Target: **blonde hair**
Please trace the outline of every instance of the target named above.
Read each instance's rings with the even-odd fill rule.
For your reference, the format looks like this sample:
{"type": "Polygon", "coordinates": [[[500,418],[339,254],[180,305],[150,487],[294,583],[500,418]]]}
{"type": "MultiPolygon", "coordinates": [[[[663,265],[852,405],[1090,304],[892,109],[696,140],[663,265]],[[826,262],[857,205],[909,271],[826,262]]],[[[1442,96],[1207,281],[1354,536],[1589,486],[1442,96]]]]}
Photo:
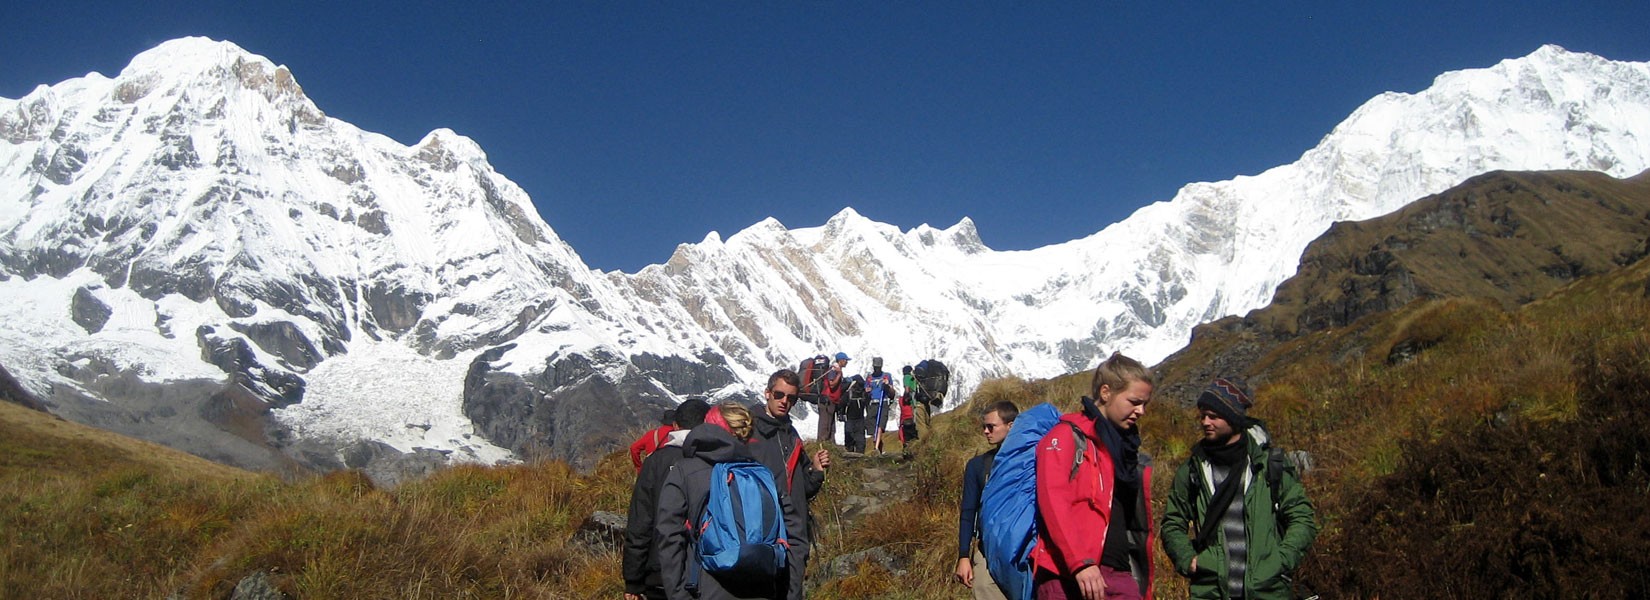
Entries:
{"type": "Polygon", "coordinates": [[[1098,401],[1100,397],[1100,389],[1103,385],[1115,393],[1126,388],[1130,381],[1140,381],[1155,387],[1154,374],[1141,363],[1118,352],[1114,353],[1096,367],[1091,384],[1091,397],[1098,401]]]}
{"type": "Polygon", "coordinates": [[[726,401],[717,405],[729,431],[738,439],[742,441],[748,440],[753,430],[753,423],[752,414],[746,406],[735,401],[726,401]]]}

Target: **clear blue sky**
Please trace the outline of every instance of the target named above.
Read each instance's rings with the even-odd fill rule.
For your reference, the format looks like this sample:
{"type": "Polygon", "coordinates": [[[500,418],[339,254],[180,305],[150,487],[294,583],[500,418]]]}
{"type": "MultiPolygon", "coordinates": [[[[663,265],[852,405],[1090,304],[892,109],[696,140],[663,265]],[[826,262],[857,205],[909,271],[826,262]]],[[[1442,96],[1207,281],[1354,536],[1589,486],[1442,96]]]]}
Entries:
{"type": "Polygon", "coordinates": [[[0,97],[17,98],[35,87],[97,71],[113,77],[134,55],[167,39],[192,35],[228,40],[289,67],[317,105],[330,115],[411,145],[433,128],[447,127],[478,141],[498,170],[528,190],[546,221],[595,268],[632,270],[666,260],[679,242],[696,242],[712,229],[727,235],[771,215],[791,227],[816,226],[845,206],[906,229],[924,222],[943,227],[971,215],[988,245],[998,249],[1030,248],[1086,236],[1193,181],[1220,181],[1294,161],[1362,102],[1384,91],[1418,92],[1444,71],[1487,66],[1551,43],[1619,60],[1650,61],[1650,2],[1134,2],[978,1],[602,1],[491,4],[459,2],[9,3],[0,44],[0,97]]]}

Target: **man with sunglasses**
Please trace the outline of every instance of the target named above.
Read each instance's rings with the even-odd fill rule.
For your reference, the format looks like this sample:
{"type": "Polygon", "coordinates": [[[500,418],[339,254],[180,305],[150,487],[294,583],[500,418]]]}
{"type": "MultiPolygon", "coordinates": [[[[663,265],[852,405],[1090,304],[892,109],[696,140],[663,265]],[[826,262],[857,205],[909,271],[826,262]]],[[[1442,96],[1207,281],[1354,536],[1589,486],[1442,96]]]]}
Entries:
{"type": "Polygon", "coordinates": [[[827,450],[819,450],[811,457],[804,451],[803,442],[789,415],[791,408],[799,401],[800,375],[789,369],[781,369],[770,376],[764,393],[765,407],[756,414],[754,432],[748,443],[753,456],[773,473],[781,492],[790,496],[790,505],[798,514],[799,520],[808,526],[798,536],[812,544],[812,523],[809,517],[809,501],[820,492],[825,478],[825,470],[830,466],[830,456],[827,450]]]}
{"type": "Polygon", "coordinates": [[[980,551],[974,548],[974,541],[979,538],[980,526],[978,519],[983,489],[1000,446],[1008,434],[1019,411],[1016,405],[1009,401],[999,401],[989,406],[981,415],[981,430],[990,448],[968,461],[965,467],[964,486],[959,513],[959,557],[955,573],[958,582],[972,589],[974,599],[995,600],[1006,598],[988,571],[986,560],[980,551]]]}

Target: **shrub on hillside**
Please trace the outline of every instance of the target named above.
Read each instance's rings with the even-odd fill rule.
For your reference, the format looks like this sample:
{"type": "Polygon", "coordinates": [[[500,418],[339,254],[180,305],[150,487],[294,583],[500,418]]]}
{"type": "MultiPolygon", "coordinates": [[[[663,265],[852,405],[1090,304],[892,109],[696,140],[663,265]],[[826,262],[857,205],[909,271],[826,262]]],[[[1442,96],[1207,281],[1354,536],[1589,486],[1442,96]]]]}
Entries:
{"type": "Polygon", "coordinates": [[[1337,597],[1562,597],[1641,598],[1650,595],[1650,573],[1643,565],[1650,552],[1650,514],[1643,510],[1643,490],[1650,488],[1650,472],[1643,449],[1650,447],[1650,432],[1638,417],[1650,404],[1650,339],[1642,334],[1583,350],[1575,376],[1582,383],[1579,416],[1571,420],[1539,420],[1511,412],[1503,418],[1479,420],[1459,428],[1461,434],[1408,443],[1396,472],[1379,482],[1315,551],[1303,575],[1318,591],[1337,597]]]}

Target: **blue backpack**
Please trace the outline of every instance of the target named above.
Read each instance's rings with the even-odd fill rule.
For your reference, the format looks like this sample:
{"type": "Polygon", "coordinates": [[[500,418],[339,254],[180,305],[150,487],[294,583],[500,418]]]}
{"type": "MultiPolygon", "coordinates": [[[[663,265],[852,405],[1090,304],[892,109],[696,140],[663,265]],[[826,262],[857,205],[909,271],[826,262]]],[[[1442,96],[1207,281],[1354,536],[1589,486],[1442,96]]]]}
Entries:
{"type": "MultiPolygon", "coordinates": [[[[986,559],[992,577],[1009,600],[1028,600],[1032,598],[1034,585],[1030,553],[1037,544],[1036,449],[1041,439],[1060,422],[1061,412],[1054,405],[1045,402],[1019,414],[995,457],[988,480],[982,492],[980,515],[982,553],[986,559]]],[[[1077,438],[1081,446],[1088,440],[1080,433],[1077,438]]],[[[1084,454],[1080,446],[1078,458],[1084,454]]]]}
{"type": "MultiPolygon", "coordinates": [[[[774,581],[787,565],[787,534],[776,484],[770,470],[758,462],[732,462],[714,464],[706,503],[695,522],[694,533],[698,539],[694,546],[704,572],[714,574],[720,581],[774,581]]],[[[688,587],[696,592],[698,585],[698,570],[689,575],[688,587]]]]}

